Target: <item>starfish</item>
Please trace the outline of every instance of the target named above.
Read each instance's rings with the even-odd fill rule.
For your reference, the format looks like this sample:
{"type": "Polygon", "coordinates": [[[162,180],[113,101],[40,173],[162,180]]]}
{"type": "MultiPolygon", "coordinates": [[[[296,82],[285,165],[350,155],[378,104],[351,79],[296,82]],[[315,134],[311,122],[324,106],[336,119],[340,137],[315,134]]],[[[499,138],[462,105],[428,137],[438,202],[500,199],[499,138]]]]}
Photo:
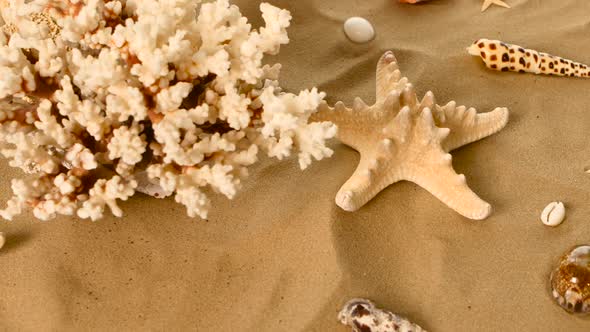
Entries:
{"type": "Polygon", "coordinates": [[[493,4],[501,6],[507,8],[511,8],[510,6],[503,1],[501,0],[484,0],[481,11],[483,11],[482,12],[486,10],[493,4]]]}
{"type": "Polygon", "coordinates": [[[366,105],[360,98],[356,98],[351,109],[347,107],[340,101],[333,108],[324,103],[319,108],[318,112],[313,115],[313,121],[331,121],[338,126],[338,140],[360,152],[360,161],[354,173],[338,192],[335,200],[338,206],[347,211],[357,210],[391,184],[404,180],[413,182],[427,190],[451,208],[467,218],[478,220],[485,219],[491,212],[491,206],[476,195],[467,185],[464,175],[457,175],[452,166],[452,157],[448,152],[498,132],[507,124],[509,112],[507,108],[497,108],[491,112],[478,114],[475,109],[457,105],[453,101],[443,106],[436,105],[433,92],[428,91],[420,102],[413,86],[406,77],[402,77],[394,54],[390,51],[382,56],[377,66],[376,103],[371,106],[366,105]]]}

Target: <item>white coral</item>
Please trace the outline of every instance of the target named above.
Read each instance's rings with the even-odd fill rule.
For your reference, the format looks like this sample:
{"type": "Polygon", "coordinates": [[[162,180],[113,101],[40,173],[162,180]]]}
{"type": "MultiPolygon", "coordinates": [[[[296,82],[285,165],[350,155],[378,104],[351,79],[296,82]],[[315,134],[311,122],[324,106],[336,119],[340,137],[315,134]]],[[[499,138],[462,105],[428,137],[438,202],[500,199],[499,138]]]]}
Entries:
{"type": "Polygon", "coordinates": [[[52,103],[48,100],[43,100],[40,104],[36,111],[39,120],[35,122],[35,127],[39,130],[43,132],[54,140],[56,145],[61,148],[67,148],[74,144],[75,137],[62,126],[58,122],[55,116],[51,114],[52,103]]]}
{"type": "Polygon", "coordinates": [[[35,79],[33,74],[34,68],[26,58],[22,50],[9,44],[9,45],[0,46],[0,77],[2,78],[0,81],[0,99],[8,97],[14,94],[25,92],[25,88],[28,91],[33,91],[36,87],[35,79]]]}
{"type": "Polygon", "coordinates": [[[9,220],[30,207],[37,218],[45,220],[61,214],[96,220],[103,217],[107,205],[116,217],[123,214],[115,201],[128,199],[136,190],[166,196],[174,195],[176,201],[185,205],[189,216],[207,217],[211,203],[206,193],[211,190],[232,199],[237,194],[250,166],[256,162],[260,151],[279,160],[297,153],[301,169],[306,168],[314,158],[318,160],[333,154],[324,142],[335,135],[336,128],[330,123],[308,123],[325,95],[314,88],[295,94],[281,92],[278,80],[280,65],[262,65],[264,54],[277,54],[281,45],[288,43],[287,30],[291,17],[289,12],[264,3],[260,7],[265,25],[256,30],[229,0],[201,1],[196,0],[69,0],[13,0],[1,11],[3,20],[11,24],[11,34],[0,33],[0,100],[0,151],[12,165],[32,174],[32,180],[13,180],[14,195],[0,215],[9,220]]]}
{"type": "Polygon", "coordinates": [[[315,111],[324,97],[325,93],[319,93],[315,88],[310,91],[302,91],[298,96],[290,94],[275,95],[273,86],[265,89],[260,98],[265,111],[262,117],[264,124],[261,130],[264,139],[261,143],[268,151],[270,156],[274,156],[280,159],[290,155],[293,144],[299,149],[299,162],[302,169],[310,165],[313,157],[318,160],[331,156],[333,151],[325,146],[325,141],[335,136],[337,127],[328,122],[308,123],[309,116],[315,111]]]}
{"type": "Polygon", "coordinates": [[[108,87],[109,94],[106,99],[106,112],[107,116],[115,119],[118,121],[127,121],[131,116],[136,121],[143,121],[147,116],[147,108],[145,104],[145,100],[143,95],[137,87],[133,87],[120,83],[120,84],[108,87]]]}
{"type": "Polygon", "coordinates": [[[68,195],[73,193],[82,184],[81,180],[77,177],[63,173],[57,176],[54,180],[54,184],[59,190],[62,195],[68,195]]]}
{"type": "Polygon", "coordinates": [[[141,161],[143,153],[146,151],[146,146],[147,144],[144,137],[140,134],[141,128],[137,125],[130,128],[125,126],[118,128],[113,131],[113,136],[107,147],[109,151],[109,158],[114,160],[120,158],[125,164],[134,165],[141,161]]]}
{"type": "Polygon", "coordinates": [[[79,143],[77,143],[69,149],[65,154],[64,160],[68,162],[69,165],[72,165],[73,168],[80,168],[86,170],[91,170],[97,168],[98,165],[96,161],[95,157],[91,151],[79,143]]]}
{"type": "Polygon", "coordinates": [[[126,200],[133,195],[137,186],[137,182],[133,180],[131,181],[126,181],[117,175],[108,180],[102,179],[97,181],[92,189],[90,189],[89,194],[90,198],[82,204],[82,207],[77,211],[79,218],[89,218],[94,221],[103,217],[105,206],[108,206],[113,214],[118,217],[122,217],[123,213],[116,202],[117,199],[126,200]]]}

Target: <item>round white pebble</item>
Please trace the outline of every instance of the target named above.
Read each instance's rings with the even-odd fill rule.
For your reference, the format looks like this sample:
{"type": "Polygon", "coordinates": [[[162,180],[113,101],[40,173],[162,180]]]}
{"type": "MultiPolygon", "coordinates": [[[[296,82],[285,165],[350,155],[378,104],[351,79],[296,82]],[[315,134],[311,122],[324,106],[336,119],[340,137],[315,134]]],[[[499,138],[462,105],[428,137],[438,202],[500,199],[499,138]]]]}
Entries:
{"type": "Polygon", "coordinates": [[[5,242],[5,237],[4,233],[0,232],[0,249],[4,246],[5,242]]]}
{"type": "Polygon", "coordinates": [[[562,223],[565,217],[565,205],[561,202],[553,202],[546,206],[541,215],[541,220],[545,225],[555,227],[562,223]]]}
{"type": "Polygon", "coordinates": [[[351,17],[345,21],[344,26],[344,31],[347,37],[352,41],[356,43],[366,43],[372,40],[375,36],[375,31],[371,23],[367,20],[361,17],[351,17]]]}

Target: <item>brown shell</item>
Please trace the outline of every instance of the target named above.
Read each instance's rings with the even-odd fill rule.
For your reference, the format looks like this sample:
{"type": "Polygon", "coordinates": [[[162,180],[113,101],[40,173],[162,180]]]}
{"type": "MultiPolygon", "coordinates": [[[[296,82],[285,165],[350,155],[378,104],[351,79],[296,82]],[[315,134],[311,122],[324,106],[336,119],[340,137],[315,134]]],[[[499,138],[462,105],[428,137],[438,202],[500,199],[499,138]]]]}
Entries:
{"type": "Polygon", "coordinates": [[[562,257],[557,268],[552,273],[550,279],[552,290],[552,295],[560,306],[571,313],[582,314],[586,314],[590,313],[590,245],[581,245],[573,248],[562,257]]]}

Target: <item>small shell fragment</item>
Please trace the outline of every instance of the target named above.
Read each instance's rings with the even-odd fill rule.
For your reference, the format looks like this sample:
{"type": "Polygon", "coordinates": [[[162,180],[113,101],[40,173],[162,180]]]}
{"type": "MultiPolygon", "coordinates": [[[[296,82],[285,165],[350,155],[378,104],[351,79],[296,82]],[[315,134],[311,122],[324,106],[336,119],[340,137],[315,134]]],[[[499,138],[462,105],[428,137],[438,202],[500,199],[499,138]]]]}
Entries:
{"type": "Polygon", "coordinates": [[[370,301],[365,299],[352,299],[345,304],[338,316],[340,322],[351,327],[353,332],[426,332],[424,329],[404,318],[387,311],[376,308],[374,304],[370,301]]]}
{"type": "Polygon", "coordinates": [[[372,40],[375,35],[375,31],[372,24],[364,18],[360,17],[351,17],[345,21],[344,26],[344,31],[347,37],[352,41],[356,43],[366,43],[372,40]]]}
{"type": "Polygon", "coordinates": [[[138,184],[136,191],[156,198],[163,198],[167,197],[171,195],[171,193],[166,192],[158,183],[148,178],[148,175],[146,171],[140,171],[135,174],[135,179],[138,184]]]}
{"type": "Polygon", "coordinates": [[[562,223],[565,217],[565,205],[561,202],[552,202],[546,206],[542,212],[541,216],[541,220],[545,225],[555,227],[562,223]]]}
{"type": "Polygon", "coordinates": [[[3,247],[6,241],[6,240],[5,236],[3,232],[0,232],[0,250],[3,247]]]}
{"type": "Polygon", "coordinates": [[[562,308],[571,313],[582,314],[586,314],[590,313],[590,246],[586,245],[576,247],[564,255],[561,259],[558,266],[551,275],[550,280],[553,296],[556,301],[562,308]]]}

